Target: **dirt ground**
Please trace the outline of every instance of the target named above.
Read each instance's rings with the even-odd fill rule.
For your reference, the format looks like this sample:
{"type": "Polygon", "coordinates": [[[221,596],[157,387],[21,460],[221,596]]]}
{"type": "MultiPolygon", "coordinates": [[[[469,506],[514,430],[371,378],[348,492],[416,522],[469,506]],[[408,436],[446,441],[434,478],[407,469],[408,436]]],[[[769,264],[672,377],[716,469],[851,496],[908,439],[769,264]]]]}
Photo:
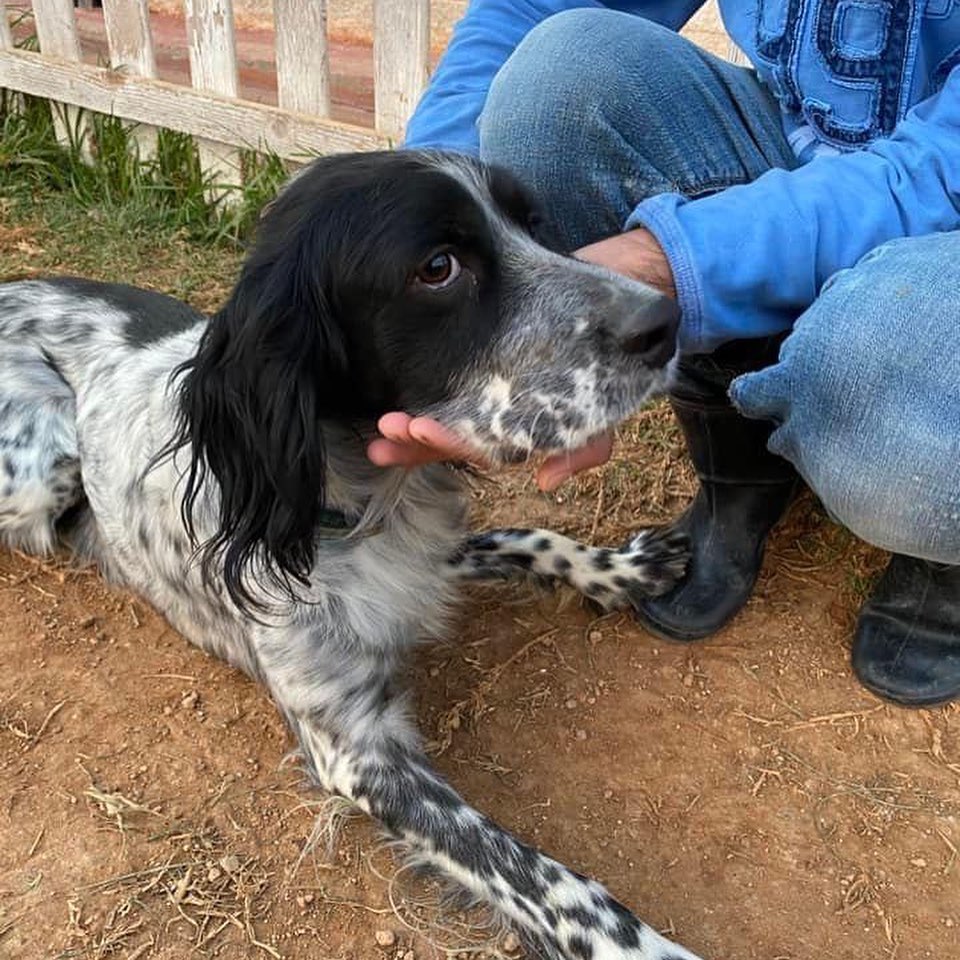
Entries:
{"type": "MultiPolygon", "coordinates": [[[[756,596],[734,625],[709,642],[688,646],[658,642],[622,614],[599,617],[569,594],[540,595],[524,584],[473,589],[447,645],[424,649],[409,671],[418,716],[440,769],[474,804],[567,863],[601,880],[638,913],[709,960],[945,960],[960,954],[960,706],[914,713],[883,705],[858,687],[848,668],[848,638],[858,604],[884,559],[829,522],[809,497],[797,504],[773,540],[756,596]]],[[[303,852],[325,799],[304,789],[295,763],[283,763],[291,741],[264,693],[244,677],[190,647],[142,602],[61,559],[42,561],[0,550],[0,931],[0,956],[15,958],[267,958],[343,960],[425,960],[436,957],[515,956],[514,944],[473,925],[484,919],[437,912],[435,891],[399,874],[375,829],[362,818],[348,821],[328,856],[325,842],[303,852]]],[[[542,524],[597,542],[618,544],[639,525],[666,520],[680,509],[693,488],[668,411],[654,406],[623,427],[615,461],[555,496],[537,494],[523,469],[478,483],[474,492],[475,525],[542,524]]],[[[159,248],[128,234],[119,253],[102,244],[70,244],[73,229],[0,224],[0,277],[54,271],[132,278],[212,307],[232,274],[236,260],[174,243],[159,248]]]]}

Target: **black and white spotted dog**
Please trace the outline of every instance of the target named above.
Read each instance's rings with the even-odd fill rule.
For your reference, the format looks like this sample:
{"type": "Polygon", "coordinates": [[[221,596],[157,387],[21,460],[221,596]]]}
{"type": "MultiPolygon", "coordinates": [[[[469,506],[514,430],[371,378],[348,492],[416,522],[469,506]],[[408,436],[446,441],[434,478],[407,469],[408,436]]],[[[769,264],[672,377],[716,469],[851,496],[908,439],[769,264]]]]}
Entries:
{"type": "Polygon", "coordinates": [[[292,180],[261,220],[257,239],[227,304],[209,320],[171,298],[129,287],[64,278],[0,285],[0,535],[7,543],[42,553],[66,536],[113,580],[140,593],[191,641],[242,668],[267,686],[291,727],[313,782],[354,802],[404,843],[415,861],[440,873],[497,910],[551,957],[692,960],[593,883],[521,842],[472,808],[427,765],[395,678],[419,638],[443,633],[463,575],[502,574],[516,568],[566,581],[611,608],[668,588],[684,569],[684,544],[647,532],[623,550],[590,550],[546,531],[503,531],[467,538],[461,475],[447,466],[384,470],[370,465],[364,451],[380,413],[396,408],[429,414],[465,434],[495,460],[573,448],[632,412],[660,382],[674,348],[676,310],[651,289],[550,251],[535,241],[532,209],[509,176],[462,159],[413,152],[331,157],[317,161],[292,180]]]}

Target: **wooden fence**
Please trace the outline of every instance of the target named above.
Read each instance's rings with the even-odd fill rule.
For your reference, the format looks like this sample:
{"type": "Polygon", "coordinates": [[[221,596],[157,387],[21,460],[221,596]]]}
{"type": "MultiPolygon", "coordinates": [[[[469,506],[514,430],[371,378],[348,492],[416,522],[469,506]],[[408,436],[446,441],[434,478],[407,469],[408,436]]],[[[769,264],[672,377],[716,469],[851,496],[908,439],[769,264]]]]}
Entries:
{"type": "MultiPolygon", "coordinates": [[[[217,171],[225,183],[236,176],[235,152],[238,148],[270,151],[292,161],[317,154],[385,147],[398,140],[428,78],[430,38],[430,0],[373,0],[374,122],[372,127],[336,122],[330,116],[330,69],[327,34],[326,0],[274,0],[277,106],[241,98],[232,0],[184,0],[191,87],[158,79],[147,0],[102,0],[109,63],[99,66],[83,62],[73,0],[0,0],[0,87],[66,104],[68,122],[73,108],[80,107],[139,123],[141,143],[150,146],[153,126],[165,127],[197,137],[204,166],[217,171]],[[15,48],[9,14],[31,11],[40,52],[15,48]]],[[[727,55],[737,63],[745,60],[732,43],[727,55]]]]}
{"type": "Polygon", "coordinates": [[[8,15],[26,5],[0,1],[0,87],[115,116],[144,125],[165,127],[197,137],[206,153],[239,148],[269,151],[287,159],[302,159],[313,154],[380,148],[398,140],[429,75],[429,0],[374,0],[374,127],[337,122],[330,118],[330,73],[326,24],[326,0],[274,0],[277,107],[240,97],[232,0],[184,0],[191,87],[158,80],[147,0],[102,0],[110,64],[98,66],[82,62],[73,0],[31,0],[39,53],[15,48],[8,15]]]}

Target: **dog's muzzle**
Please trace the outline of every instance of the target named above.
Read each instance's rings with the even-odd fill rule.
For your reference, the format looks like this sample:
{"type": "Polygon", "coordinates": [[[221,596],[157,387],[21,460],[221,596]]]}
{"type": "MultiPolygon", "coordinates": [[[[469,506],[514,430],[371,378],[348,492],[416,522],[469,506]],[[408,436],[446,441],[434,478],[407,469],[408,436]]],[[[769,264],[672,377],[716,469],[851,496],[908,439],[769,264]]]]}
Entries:
{"type": "Polygon", "coordinates": [[[609,331],[624,353],[634,356],[652,370],[661,369],[670,361],[676,350],[676,344],[681,315],[680,308],[674,299],[642,286],[636,293],[621,293],[613,305],[607,321],[609,331]]]}

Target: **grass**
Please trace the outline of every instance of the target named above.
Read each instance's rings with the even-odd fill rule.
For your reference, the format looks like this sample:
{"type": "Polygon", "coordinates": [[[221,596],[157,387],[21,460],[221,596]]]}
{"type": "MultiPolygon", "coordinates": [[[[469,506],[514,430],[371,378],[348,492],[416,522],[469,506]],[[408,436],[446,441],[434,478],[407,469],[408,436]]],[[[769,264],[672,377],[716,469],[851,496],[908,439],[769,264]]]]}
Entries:
{"type": "Polygon", "coordinates": [[[157,287],[157,271],[167,293],[204,301],[202,285],[213,278],[219,297],[221,281],[234,273],[240,252],[263,205],[272,197],[289,173],[279,157],[240,153],[240,185],[220,185],[201,170],[196,145],[190,137],[166,130],[158,131],[150,155],[142,154],[136,127],[113,117],[60,109],[57,115],[68,132],[68,143],[59,144],[50,103],[0,90],[0,225],[0,240],[0,274],[23,273],[23,253],[29,254],[29,273],[62,272],[66,263],[70,271],[101,279],[137,281],[147,266],[157,287]],[[163,266],[170,262],[169,285],[163,283],[163,266]],[[4,237],[16,256],[4,257],[4,237]]]}

